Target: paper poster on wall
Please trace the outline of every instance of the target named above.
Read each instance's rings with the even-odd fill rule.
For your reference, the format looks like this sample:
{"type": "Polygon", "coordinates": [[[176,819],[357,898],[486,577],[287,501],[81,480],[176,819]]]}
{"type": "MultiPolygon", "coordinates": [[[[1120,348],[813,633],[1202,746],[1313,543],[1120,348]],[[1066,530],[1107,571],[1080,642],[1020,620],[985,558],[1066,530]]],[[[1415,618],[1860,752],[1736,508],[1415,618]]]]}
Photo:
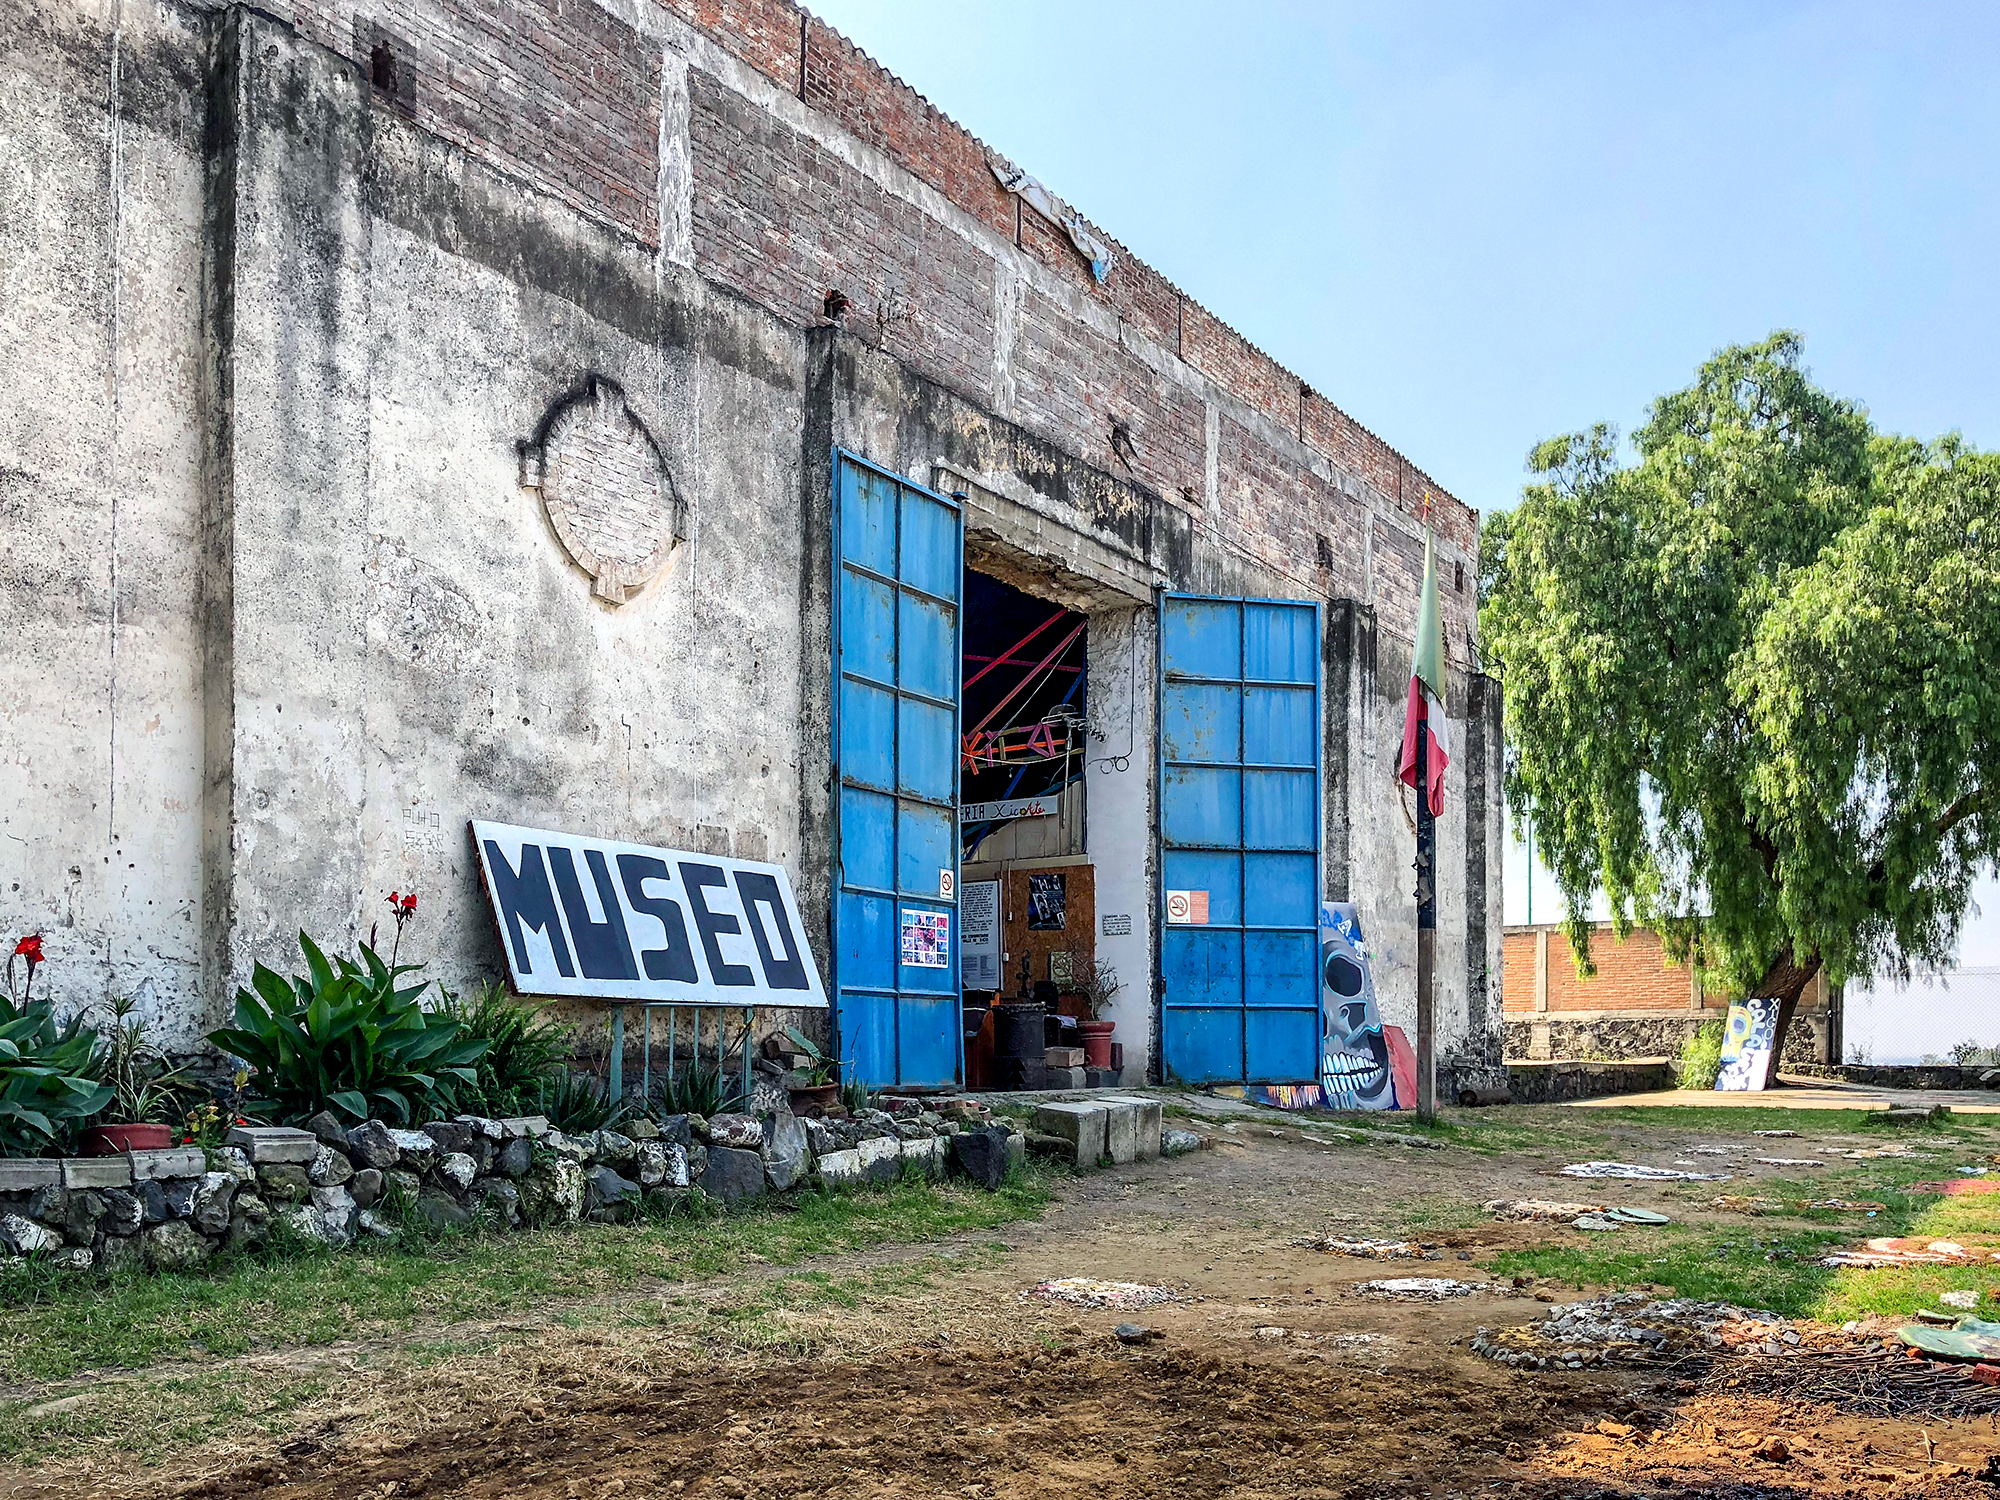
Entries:
{"type": "Polygon", "coordinates": [[[949,913],[904,909],[900,913],[901,961],[904,966],[922,968],[947,968],[949,964],[949,913]]]}
{"type": "Polygon", "coordinates": [[[1029,891],[1027,928],[1032,931],[1062,931],[1066,927],[1066,876],[1060,872],[1045,873],[1031,873],[1028,878],[1029,891]]]}
{"type": "Polygon", "coordinates": [[[788,877],[777,865],[474,820],[470,829],[512,983],[517,993],[670,1003],[825,1007],[826,998],[788,877]]]}
{"type": "Polygon", "coordinates": [[[1168,890],[1166,894],[1166,919],[1169,924],[1180,925],[1207,925],[1209,921],[1209,892],[1205,890],[1168,890]]]}
{"type": "Polygon", "coordinates": [[[974,881],[964,885],[961,898],[960,958],[962,987],[969,990],[998,991],[1000,984],[1000,881],[974,881]]]}
{"type": "Polygon", "coordinates": [[[1781,1001],[1774,996],[1731,1001],[1721,1053],[1721,1063],[1715,1086],[1717,1091],[1762,1091],[1766,1086],[1781,1001]]]}

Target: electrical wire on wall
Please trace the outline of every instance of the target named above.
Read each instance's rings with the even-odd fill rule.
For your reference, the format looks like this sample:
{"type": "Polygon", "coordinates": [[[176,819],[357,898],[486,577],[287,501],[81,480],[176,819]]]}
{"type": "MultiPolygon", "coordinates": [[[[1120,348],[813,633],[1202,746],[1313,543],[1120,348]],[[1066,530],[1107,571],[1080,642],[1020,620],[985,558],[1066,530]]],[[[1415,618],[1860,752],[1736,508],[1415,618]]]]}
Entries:
{"type": "MultiPolygon", "coordinates": [[[[1089,763],[1098,767],[1103,774],[1127,772],[1135,742],[1137,686],[1137,650],[1139,635],[1138,619],[1135,613],[1131,629],[1131,637],[1127,703],[1127,745],[1124,753],[1093,758],[1089,763]]],[[[1103,740],[1109,737],[1100,735],[1103,740]]],[[[1103,702],[1101,697],[1095,701],[1103,702]]]]}

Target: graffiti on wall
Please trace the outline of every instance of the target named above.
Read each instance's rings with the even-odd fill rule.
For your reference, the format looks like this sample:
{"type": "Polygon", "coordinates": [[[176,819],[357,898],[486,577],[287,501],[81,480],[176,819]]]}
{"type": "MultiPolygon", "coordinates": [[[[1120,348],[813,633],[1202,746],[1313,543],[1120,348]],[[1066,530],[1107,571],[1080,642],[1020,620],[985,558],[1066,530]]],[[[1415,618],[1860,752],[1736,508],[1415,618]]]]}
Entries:
{"type": "Polygon", "coordinates": [[[1321,1040],[1318,1081],[1304,1084],[1237,1086],[1215,1092],[1284,1109],[1381,1110],[1416,1107],[1416,1070],[1414,1052],[1400,1027],[1384,1025],[1379,1016],[1368,953],[1357,910],[1351,902],[1322,903],[1319,921],[1319,960],[1321,1040]]]}

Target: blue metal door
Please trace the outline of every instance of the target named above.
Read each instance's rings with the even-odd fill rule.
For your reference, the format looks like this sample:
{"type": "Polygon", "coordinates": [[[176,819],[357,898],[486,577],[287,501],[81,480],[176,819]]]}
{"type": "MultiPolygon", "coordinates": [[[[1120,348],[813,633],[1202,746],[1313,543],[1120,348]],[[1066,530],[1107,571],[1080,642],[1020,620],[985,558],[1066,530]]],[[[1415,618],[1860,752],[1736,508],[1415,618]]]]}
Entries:
{"type": "Polygon", "coordinates": [[[959,1077],[961,1054],[955,906],[959,843],[956,822],[960,680],[961,517],[955,503],[844,453],[837,455],[835,480],[834,725],[837,853],[835,983],[838,1045],[852,1075],[871,1085],[946,1083],[959,1077]]]}
{"type": "Polygon", "coordinates": [[[1321,821],[1320,792],[1319,611],[1312,602],[1237,600],[1169,594],[1162,597],[1160,632],[1160,919],[1163,1061],[1167,1077],[1186,1082],[1304,1083],[1318,1077],[1317,920],[1321,821]]]}

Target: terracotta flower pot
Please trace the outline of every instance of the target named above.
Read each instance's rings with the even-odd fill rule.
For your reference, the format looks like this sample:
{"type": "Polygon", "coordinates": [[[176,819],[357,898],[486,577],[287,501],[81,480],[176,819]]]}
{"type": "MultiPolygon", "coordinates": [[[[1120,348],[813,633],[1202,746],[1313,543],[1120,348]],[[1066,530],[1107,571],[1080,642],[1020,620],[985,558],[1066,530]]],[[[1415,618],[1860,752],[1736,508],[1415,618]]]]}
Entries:
{"type": "Polygon", "coordinates": [[[1111,1067],[1111,1047],[1116,1025],[1113,1021],[1082,1021],[1079,1027],[1082,1037],[1086,1063],[1091,1068],[1107,1070],[1111,1067]]]}
{"type": "Polygon", "coordinates": [[[130,1123],[101,1125],[88,1130],[84,1139],[84,1149],[88,1155],[112,1155],[134,1150],[164,1149],[172,1144],[172,1132],[169,1126],[163,1124],[130,1123]]]}
{"type": "Polygon", "coordinates": [[[837,1107],[840,1093],[840,1086],[837,1082],[817,1085],[795,1086],[788,1089],[792,1113],[802,1117],[826,1117],[830,1107],[837,1107]]]}

